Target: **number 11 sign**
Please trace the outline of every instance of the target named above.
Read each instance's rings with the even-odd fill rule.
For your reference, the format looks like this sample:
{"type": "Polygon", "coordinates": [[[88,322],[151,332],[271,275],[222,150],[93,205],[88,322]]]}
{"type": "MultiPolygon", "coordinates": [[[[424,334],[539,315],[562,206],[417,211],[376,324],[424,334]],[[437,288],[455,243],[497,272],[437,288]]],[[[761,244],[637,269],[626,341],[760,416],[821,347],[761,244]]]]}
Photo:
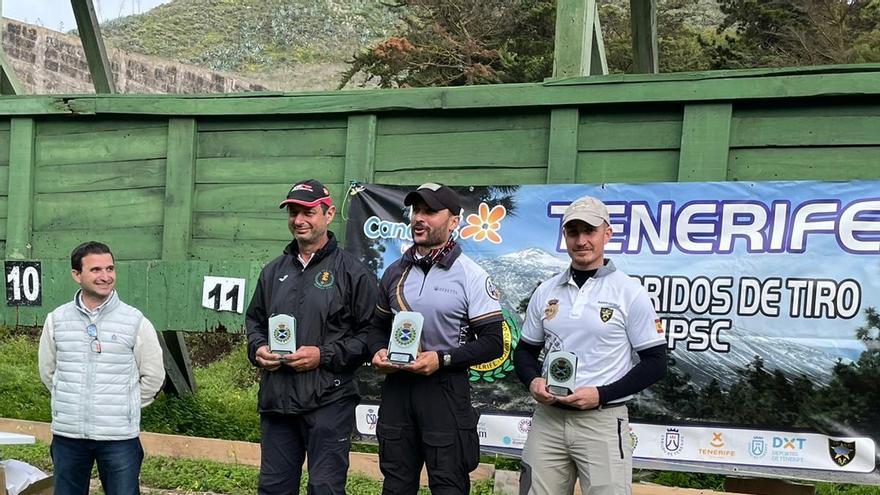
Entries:
{"type": "Polygon", "coordinates": [[[236,278],[205,276],[204,279],[202,297],[202,306],[217,311],[232,311],[238,313],[243,313],[245,282],[245,278],[236,278]]]}

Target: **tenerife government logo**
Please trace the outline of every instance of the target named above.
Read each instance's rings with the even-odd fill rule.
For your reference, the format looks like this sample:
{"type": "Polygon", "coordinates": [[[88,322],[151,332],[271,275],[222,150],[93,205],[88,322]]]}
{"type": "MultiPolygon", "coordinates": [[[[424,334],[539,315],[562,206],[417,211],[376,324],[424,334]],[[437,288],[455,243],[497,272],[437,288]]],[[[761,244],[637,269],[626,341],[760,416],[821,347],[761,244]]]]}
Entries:
{"type": "Polygon", "coordinates": [[[840,440],[828,439],[829,445],[829,453],[832,459],[838,466],[842,467],[847,465],[855,458],[856,450],[856,443],[843,441],[840,440]]]}
{"type": "Polygon", "coordinates": [[[765,438],[759,435],[760,436],[755,436],[750,440],[748,448],[748,452],[750,456],[756,459],[762,458],[767,455],[768,450],[768,446],[765,438]]]}
{"type": "Polygon", "coordinates": [[[411,322],[405,320],[401,325],[394,330],[393,338],[396,343],[403,347],[409,346],[415,340],[415,331],[411,322]]]}
{"type": "Polygon", "coordinates": [[[667,428],[664,434],[661,438],[661,448],[667,455],[677,455],[681,453],[683,449],[683,438],[679,429],[675,428],[667,428]]]}
{"type": "Polygon", "coordinates": [[[316,275],[314,282],[315,287],[322,289],[328,289],[333,286],[335,279],[333,273],[327,270],[323,270],[316,275]]]}
{"type": "Polygon", "coordinates": [[[289,342],[291,338],[291,330],[286,324],[281,323],[276,326],[273,332],[276,341],[281,344],[285,344],[289,342]]]}

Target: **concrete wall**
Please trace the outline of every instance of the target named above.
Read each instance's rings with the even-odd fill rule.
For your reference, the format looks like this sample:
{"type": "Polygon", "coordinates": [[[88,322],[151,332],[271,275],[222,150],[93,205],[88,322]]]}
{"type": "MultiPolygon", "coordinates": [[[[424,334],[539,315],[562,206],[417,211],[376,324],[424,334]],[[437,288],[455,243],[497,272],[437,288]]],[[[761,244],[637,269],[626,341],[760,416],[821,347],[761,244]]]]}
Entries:
{"type": "MultiPolygon", "coordinates": [[[[30,94],[95,93],[87,62],[78,37],[9,19],[3,19],[3,30],[2,41],[3,49],[26,93],[30,94]]],[[[217,72],[194,66],[108,48],[108,53],[117,89],[121,93],[220,93],[270,90],[263,82],[243,78],[231,73],[217,72]]]]}

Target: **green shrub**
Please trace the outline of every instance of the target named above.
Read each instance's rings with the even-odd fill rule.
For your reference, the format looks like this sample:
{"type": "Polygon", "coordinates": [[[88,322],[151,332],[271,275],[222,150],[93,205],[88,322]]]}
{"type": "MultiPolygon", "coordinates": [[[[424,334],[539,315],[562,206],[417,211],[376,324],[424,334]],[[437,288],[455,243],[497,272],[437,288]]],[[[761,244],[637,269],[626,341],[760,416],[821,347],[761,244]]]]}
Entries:
{"type": "Polygon", "coordinates": [[[38,337],[10,333],[7,329],[0,332],[0,397],[4,397],[0,404],[0,417],[12,418],[46,422],[51,421],[51,411],[49,393],[39,377],[37,351],[38,347],[38,337]]]}

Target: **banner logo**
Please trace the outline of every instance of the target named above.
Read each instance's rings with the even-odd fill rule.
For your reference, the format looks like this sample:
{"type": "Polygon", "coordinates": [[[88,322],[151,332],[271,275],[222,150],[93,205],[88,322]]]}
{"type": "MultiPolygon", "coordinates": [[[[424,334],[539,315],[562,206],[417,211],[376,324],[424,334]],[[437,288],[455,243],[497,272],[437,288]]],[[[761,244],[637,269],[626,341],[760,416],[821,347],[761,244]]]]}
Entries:
{"type": "Polygon", "coordinates": [[[749,446],[749,450],[748,448],[749,455],[756,459],[764,457],[767,453],[768,449],[767,444],[763,436],[756,436],[751,439],[749,446]]]}
{"type": "Polygon", "coordinates": [[[675,455],[682,451],[682,437],[678,428],[668,428],[662,438],[661,448],[666,454],[675,455]]]}
{"type": "Polygon", "coordinates": [[[506,216],[507,212],[503,205],[496,205],[490,210],[487,204],[484,202],[478,206],[478,214],[469,214],[466,219],[467,225],[461,229],[460,235],[462,239],[472,239],[477,242],[481,242],[487,240],[494,244],[499,244],[503,241],[499,233],[502,219],[506,216]]]}
{"type": "Polygon", "coordinates": [[[847,465],[855,458],[856,450],[856,443],[829,439],[829,453],[832,459],[838,466],[842,467],[847,465]]]}
{"type": "Polygon", "coordinates": [[[472,366],[469,370],[469,381],[474,382],[481,381],[491,383],[504,378],[514,370],[513,361],[512,362],[513,351],[516,347],[520,339],[521,329],[517,322],[517,317],[511,312],[506,309],[501,310],[505,319],[502,322],[503,352],[500,357],[492,361],[472,366]]]}

